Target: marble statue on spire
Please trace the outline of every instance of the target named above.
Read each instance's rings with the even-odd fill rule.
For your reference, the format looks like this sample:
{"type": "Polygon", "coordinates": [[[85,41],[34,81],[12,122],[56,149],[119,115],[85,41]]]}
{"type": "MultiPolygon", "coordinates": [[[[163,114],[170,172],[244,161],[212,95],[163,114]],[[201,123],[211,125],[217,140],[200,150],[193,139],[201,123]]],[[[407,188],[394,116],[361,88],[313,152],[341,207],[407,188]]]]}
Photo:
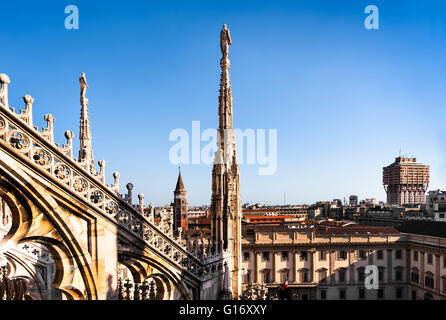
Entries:
{"type": "Polygon", "coordinates": [[[84,101],[86,101],[86,97],[85,96],[87,87],[88,89],[88,85],[87,83],[85,73],[82,73],[80,79],[79,77],[80,89],[80,95],[81,103],[83,104],[84,101]]]}
{"type": "Polygon", "coordinates": [[[223,24],[223,27],[221,31],[220,38],[220,43],[221,51],[223,55],[223,58],[227,58],[228,57],[229,45],[232,45],[229,29],[228,29],[226,24],[223,24]]]}

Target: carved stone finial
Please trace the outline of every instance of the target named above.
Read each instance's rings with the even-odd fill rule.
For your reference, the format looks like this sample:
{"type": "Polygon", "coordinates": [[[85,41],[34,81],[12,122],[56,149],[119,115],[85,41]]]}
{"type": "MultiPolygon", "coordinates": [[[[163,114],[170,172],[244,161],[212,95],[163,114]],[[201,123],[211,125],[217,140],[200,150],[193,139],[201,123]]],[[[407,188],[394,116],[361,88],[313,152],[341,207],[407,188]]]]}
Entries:
{"type": "Polygon", "coordinates": [[[70,130],[68,130],[65,132],[65,136],[67,140],[67,144],[71,144],[74,137],[74,133],[70,130]]]}
{"type": "Polygon", "coordinates": [[[105,160],[99,160],[98,163],[99,167],[101,168],[105,167],[106,163],[105,160]]]}
{"type": "Polygon", "coordinates": [[[31,127],[33,127],[33,122],[32,118],[33,114],[32,113],[32,106],[34,102],[34,98],[30,95],[26,95],[22,97],[25,104],[25,110],[20,110],[18,117],[26,123],[31,127]]]}
{"type": "Polygon", "coordinates": [[[54,143],[54,136],[53,129],[53,125],[55,121],[55,117],[51,114],[45,114],[44,117],[44,119],[47,123],[47,128],[42,128],[42,135],[52,143],[54,143]]]}
{"type": "Polygon", "coordinates": [[[125,198],[127,202],[131,205],[132,203],[132,195],[133,185],[132,183],[128,183],[126,186],[127,190],[128,190],[127,194],[125,198]]]}
{"type": "Polygon", "coordinates": [[[0,82],[1,86],[0,93],[0,98],[5,108],[9,107],[8,100],[8,85],[10,84],[10,80],[8,76],[5,74],[0,74],[0,82]]]}
{"type": "Polygon", "coordinates": [[[72,141],[74,137],[74,133],[70,130],[66,130],[68,131],[65,131],[65,138],[67,139],[67,143],[63,145],[62,151],[71,158],[72,158],[72,141]]]}
{"type": "Polygon", "coordinates": [[[28,95],[23,96],[23,99],[25,103],[26,107],[27,108],[33,104],[34,102],[34,98],[30,95],[26,94],[28,95]]]}
{"type": "Polygon", "coordinates": [[[114,182],[111,187],[111,188],[115,193],[119,195],[119,180],[120,176],[119,172],[115,171],[113,174],[114,182]]]}
{"type": "Polygon", "coordinates": [[[144,194],[140,193],[139,195],[138,193],[139,203],[139,208],[142,215],[144,214],[144,194]]]}
{"type": "Polygon", "coordinates": [[[3,73],[1,74],[0,75],[0,83],[3,84],[10,84],[10,79],[8,75],[3,73]]]}

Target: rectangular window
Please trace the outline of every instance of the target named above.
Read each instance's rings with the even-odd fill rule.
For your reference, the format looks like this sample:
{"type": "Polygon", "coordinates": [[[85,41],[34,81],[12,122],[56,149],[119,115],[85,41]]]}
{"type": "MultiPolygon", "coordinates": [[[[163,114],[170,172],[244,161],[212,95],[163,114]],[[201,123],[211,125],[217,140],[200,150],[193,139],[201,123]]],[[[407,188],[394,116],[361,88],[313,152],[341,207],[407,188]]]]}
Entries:
{"type": "Polygon", "coordinates": [[[269,261],[269,252],[263,252],[263,260],[265,261],[269,261]]]}
{"type": "Polygon", "coordinates": [[[383,299],[384,297],[384,290],[382,289],[378,289],[378,299],[383,299]]]}
{"type": "Polygon", "coordinates": [[[416,292],[414,289],[412,292],[412,300],[416,300],[416,292]]]}
{"type": "Polygon", "coordinates": [[[446,257],[444,257],[443,260],[443,267],[446,268],[446,257]]]}
{"type": "Polygon", "coordinates": [[[288,251],[282,251],[282,260],[288,260],[288,251]]]}
{"type": "Polygon", "coordinates": [[[415,283],[419,283],[419,274],[416,272],[412,272],[411,275],[411,281],[415,283]]]}
{"type": "Polygon", "coordinates": [[[325,261],[326,259],[326,251],[320,251],[319,254],[319,260],[321,261],[325,261]]]}
{"type": "Polygon", "coordinates": [[[346,299],[346,290],[344,289],[339,289],[339,299],[343,300],[346,299]]]}
{"type": "Polygon", "coordinates": [[[269,271],[264,271],[264,283],[270,283],[270,275],[269,271]]]}
{"type": "Polygon", "coordinates": [[[307,251],[301,251],[300,256],[300,260],[302,261],[306,261],[307,259],[307,251]]]}
{"type": "Polygon", "coordinates": [[[325,290],[321,290],[320,293],[321,300],[325,300],[326,298],[326,290],[324,289],[325,290]]]}
{"type": "Polygon", "coordinates": [[[247,252],[242,253],[244,254],[244,258],[245,262],[247,260],[249,260],[250,256],[250,254],[251,253],[247,252]]]}
{"type": "Polygon", "coordinates": [[[301,282],[304,283],[308,282],[308,271],[302,271],[301,274],[301,282]]]}
{"type": "Polygon", "coordinates": [[[363,289],[359,289],[359,299],[365,299],[365,290],[363,289]]]}
{"type": "Polygon", "coordinates": [[[288,279],[288,273],[290,272],[286,271],[282,271],[281,274],[281,283],[285,283],[288,279]]]}
{"type": "Polygon", "coordinates": [[[402,288],[396,288],[396,297],[397,299],[401,299],[403,294],[402,293],[402,288]]]}
{"type": "Polygon", "coordinates": [[[403,271],[401,269],[397,269],[395,272],[395,280],[398,281],[402,281],[402,279],[403,271]]]}
{"type": "Polygon", "coordinates": [[[418,251],[413,251],[413,259],[414,261],[418,261],[418,251]]]}
{"type": "Polygon", "coordinates": [[[365,274],[364,269],[360,268],[362,269],[358,269],[358,281],[362,282],[362,280],[363,282],[365,278],[365,274]]]}
{"type": "Polygon", "coordinates": [[[383,251],[382,250],[378,250],[377,253],[377,258],[378,260],[382,260],[383,258],[383,251]]]}
{"type": "Polygon", "coordinates": [[[346,271],[342,269],[340,270],[339,271],[339,282],[344,282],[346,281],[345,277],[346,279],[346,271]]]}
{"type": "Polygon", "coordinates": [[[400,250],[396,250],[395,253],[395,259],[399,259],[398,260],[402,259],[402,251],[400,250]]]}
{"type": "Polygon", "coordinates": [[[379,281],[384,281],[384,268],[379,268],[379,281]]]}
{"type": "Polygon", "coordinates": [[[338,252],[339,261],[340,260],[346,260],[347,258],[347,252],[344,250],[342,250],[338,252]]]}
{"type": "Polygon", "coordinates": [[[433,261],[433,255],[429,253],[428,255],[427,253],[427,262],[428,264],[432,265],[433,261]]]}
{"type": "Polygon", "coordinates": [[[246,274],[243,276],[245,277],[244,281],[246,282],[250,282],[250,278],[251,272],[250,270],[247,270],[246,274]]]}
{"type": "Polygon", "coordinates": [[[360,250],[359,253],[359,257],[361,260],[365,260],[366,258],[366,251],[364,250],[360,250]]]}
{"type": "Polygon", "coordinates": [[[430,288],[434,288],[434,279],[432,277],[428,276],[426,276],[425,279],[425,286],[429,287],[430,288]]]}
{"type": "Polygon", "coordinates": [[[320,271],[319,272],[319,282],[324,283],[326,282],[327,272],[326,270],[322,270],[320,271]]]}

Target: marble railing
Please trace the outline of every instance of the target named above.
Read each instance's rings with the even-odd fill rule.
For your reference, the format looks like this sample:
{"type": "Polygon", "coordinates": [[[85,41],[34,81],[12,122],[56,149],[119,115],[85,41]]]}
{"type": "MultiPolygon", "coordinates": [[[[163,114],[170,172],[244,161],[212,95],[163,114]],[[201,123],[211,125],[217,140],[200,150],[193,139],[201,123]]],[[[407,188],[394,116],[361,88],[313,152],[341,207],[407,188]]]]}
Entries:
{"type": "Polygon", "coordinates": [[[24,96],[25,110],[20,110],[18,114],[13,107],[9,106],[7,94],[9,79],[5,74],[0,74],[1,89],[0,94],[0,147],[13,150],[31,167],[37,167],[70,190],[80,199],[96,209],[104,216],[113,221],[133,236],[143,242],[151,249],[179,268],[204,281],[219,275],[223,272],[222,262],[223,258],[222,251],[209,245],[192,245],[187,241],[183,244],[179,238],[174,238],[171,231],[163,225],[157,226],[129,203],[119,193],[119,173],[114,173],[114,183],[110,186],[105,183],[105,161],[99,160],[99,172],[92,164],[79,162],[72,156],[72,142],[74,135],[72,131],[65,131],[67,142],[61,146],[54,142],[54,116],[47,114],[44,118],[48,126],[40,131],[33,125],[32,112],[32,106],[34,99],[28,95],[24,96]]]}

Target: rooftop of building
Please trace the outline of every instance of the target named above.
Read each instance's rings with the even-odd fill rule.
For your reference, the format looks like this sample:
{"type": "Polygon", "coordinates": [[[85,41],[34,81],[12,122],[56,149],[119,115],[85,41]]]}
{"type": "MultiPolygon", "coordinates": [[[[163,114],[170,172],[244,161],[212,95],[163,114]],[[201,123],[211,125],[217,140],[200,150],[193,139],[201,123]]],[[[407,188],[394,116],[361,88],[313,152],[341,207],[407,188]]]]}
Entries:
{"type": "Polygon", "coordinates": [[[427,165],[423,165],[422,163],[417,162],[417,159],[415,158],[397,157],[395,159],[395,162],[386,167],[401,166],[410,166],[414,165],[419,166],[423,166],[428,167],[427,165]]]}
{"type": "Polygon", "coordinates": [[[253,223],[243,224],[242,229],[243,236],[258,231],[262,232],[266,231],[273,232],[300,231],[306,231],[310,232],[313,231],[317,234],[322,235],[368,235],[399,234],[400,232],[395,227],[361,225],[346,221],[335,221],[325,220],[321,221],[309,220],[302,223],[297,223],[291,224],[283,223],[271,224],[253,223]]]}
{"type": "Polygon", "coordinates": [[[446,222],[426,221],[420,220],[422,221],[407,221],[399,225],[395,226],[395,227],[399,232],[404,233],[416,234],[421,235],[437,237],[446,238],[446,222]]]}

